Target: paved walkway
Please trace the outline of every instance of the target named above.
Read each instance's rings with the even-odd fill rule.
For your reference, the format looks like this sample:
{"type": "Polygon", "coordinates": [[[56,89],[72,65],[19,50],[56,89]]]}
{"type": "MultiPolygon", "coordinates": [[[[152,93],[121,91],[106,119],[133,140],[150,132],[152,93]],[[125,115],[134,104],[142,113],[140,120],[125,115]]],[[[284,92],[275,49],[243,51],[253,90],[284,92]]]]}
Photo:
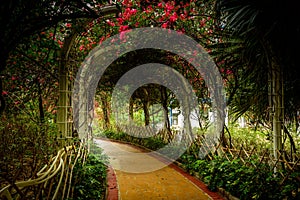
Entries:
{"type": "Polygon", "coordinates": [[[121,199],[122,200],[193,200],[224,199],[216,193],[210,192],[203,183],[186,173],[174,164],[166,165],[164,159],[154,154],[147,153],[143,150],[131,145],[103,140],[96,140],[96,142],[104,151],[108,155],[110,159],[111,166],[108,177],[109,181],[109,194],[108,199],[113,200],[121,199]]]}

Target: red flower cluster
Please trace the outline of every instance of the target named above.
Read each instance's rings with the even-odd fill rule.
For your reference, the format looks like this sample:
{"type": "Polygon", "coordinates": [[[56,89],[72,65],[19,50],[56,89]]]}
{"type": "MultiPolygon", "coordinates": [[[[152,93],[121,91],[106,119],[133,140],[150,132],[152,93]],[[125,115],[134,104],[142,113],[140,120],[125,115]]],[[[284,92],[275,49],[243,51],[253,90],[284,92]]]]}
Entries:
{"type": "Polygon", "coordinates": [[[176,21],[178,17],[176,12],[174,12],[170,18],[170,22],[172,22],[172,23],[176,21]]]}
{"type": "Polygon", "coordinates": [[[121,25],[119,29],[119,32],[122,32],[128,30],[130,27],[127,25],[121,25]]]}
{"type": "Polygon", "coordinates": [[[137,9],[130,8],[126,8],[123,14],[122,15],[123,20],[128,20],[134,15],[137,13],[137,9]]]}

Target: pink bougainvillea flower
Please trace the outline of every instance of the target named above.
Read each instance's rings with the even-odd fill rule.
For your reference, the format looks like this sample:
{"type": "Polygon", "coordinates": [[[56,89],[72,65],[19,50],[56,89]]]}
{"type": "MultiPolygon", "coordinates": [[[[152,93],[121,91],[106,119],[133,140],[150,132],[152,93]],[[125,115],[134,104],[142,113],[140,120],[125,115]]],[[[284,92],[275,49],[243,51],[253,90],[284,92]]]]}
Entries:
{"type": "Polygon", "coordinates": [[[168,28],[168,22],[166,22],[162,24],[162,28],[168,28]]]}
{"type": "Polygon", "coordinates": [[[84,46],[85,45],[81,45],[79,48],[80,51],[83,51],[85,49],[84,46]]]}
{"type": "Polygon", "coordinates": [[[180,34],[184,34],[185,33],[185,29],[183,28],[179,30],[176,31],[180,34]]]}
{"type": "Polygon", "coordinates": [[[117,18],[118,24],[121,25],[123,24],[123,19],[121,18],[117,18]]]}
{"type": "Polygon", "coordinates": [[[126,8],[123,14],[123,18],[126,20],[128,20],[131,16],[136,14],[137,12],[137,10],[136,9],[126,8]]]}
{"type": "Polygon", "coordinates": [[[135,15],[137,13],[137,9],[131,9],[130,12],[131,15],[135,15]]]}
{"type": "Polygon", "coordinates": [[[131,31],[129,30],[124,30],[126,31],[122,31],[120,34],[120,39],[122,42],[126,42],[126,37],[127,39],[126,34],[127,33],[131,31]]]}
{"type": "Polygon", "coordinates": [[[170,18],[170,22],[175,22],[177,20],[178,16],[176,12],[174,12],[170,18]]]}
{"type": "Polygon", "coordinates": [[[8,95],[8,92],[6,91],[2,91],[2,96],[7,95],[8,95]]]}
{"type": "Polygon", "coordinates": [[[168,11],[172,11],[174,8],[174,2],[167,2],[166,5],[166,10],[168,11]]]}
{"type": "Polygon", "coordinates": [[[168,18],[170,16],[170,12],[169,11],[165,11],[163,16],[166,18],[168,18]]]}
{"type": "Polygon", "coordinates": [[[233,71],[228,69],[226,71],[227,76],[228,75],[234,74],[233,73],[233,71]]]}
{"type": "Polygon", "coordinates": [[[13,80],[17,80],[17,77],[13,76],[12,75],[11,80],[15,81],[13,80]]]}
{"type": "Polygon", "coordinates": [[[71,26],[71,23],[66,23],[66,27],[69,28],[71,28],[72,24],[71,26]]]}
{"type": "Polygon", "coordinates": [[[98,43],[98,44],[102,44],[102,42],[106,39],[104,38],[106,37],[102,36],[99,42],[98,43]]]}
{"type": "Polygon", "coordinates": [[[159,8],[163,8],[163,3],[161,2],[159,3],[158,3],[157,7],[159,8]]]}
{"type": "Polygon", "coordinates": [[[122,31],[120,34],[120,40],[123,40],[121,41],[126,42],[126,38],[125,35],[126,31],[122,31]]]}
{"type": "Polygon", "coordinates": [[[61,40],[57,40],[58,43],[61,48],[63,46],[63,42],[61,40]]]}
{"type": "Polygon", "coordinates": [[[187,17],[183,14],[180,14],[180,18],[181,20],[185,20],[186,18],[187,17]]]}
{"type": "Polygon", "coordinates": [[[127,25],[122,25],[121,27],[120,25],[119,32],[121,32],[125,31],[129,29],[129,26],[127,25]]]}
{"type": "Polygon", "coordinates": [[[132,1],[128,0],[123,0],[122,5],[124,6],[131,7],[133,5],[132,1]]]}

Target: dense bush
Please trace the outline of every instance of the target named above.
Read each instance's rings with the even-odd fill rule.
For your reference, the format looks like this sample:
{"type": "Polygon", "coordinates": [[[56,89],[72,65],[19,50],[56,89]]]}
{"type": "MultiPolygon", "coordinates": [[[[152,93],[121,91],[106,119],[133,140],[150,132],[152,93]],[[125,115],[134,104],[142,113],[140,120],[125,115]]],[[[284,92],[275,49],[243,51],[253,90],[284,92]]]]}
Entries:
{"type": "MultiPolygon", "coordinates": [[[[219,188],[223,188],[224,189],[233,195],[241,199],[298,199],[300,198],[300,194],[298,190],[300,187],[299,176],[300,178],[300,172],[294,172],[282,183],[282,177],[278,174],[274,176],[273,169],[268,165],[260,162],[258,158],[252,157],[248,164],[245,165],[240,159],[233,159],[233,161],[229,161],[225,158],[217,157],[211,161],[203,160],[195,160],[193,156],[186,154],[181,157],[181,162],[183,162],[183,167],[192,174],[196,175],[207,184],[210,190],[215,191],[219,188]]],[[[281,173],[287,175],[288,171],[282,170],[281,173]]]]}
{"type": "Polygon", "coordinates": [[[106,180],[107,174],[107,166],[108,159],[104,155],[100,154],[89,154],[86,161],[83,166],[81,161],[77,162],[74,169],[74,177],[73,175],[74,185],[75,185],[73,199],[80,200],[98,200],[105,199],[107,184],[106,180]]]}
{"type": "Polygon", "coordinates": [[[127,134],[123,132],[116,132],[111,130],[107,130],[98,135],[101,136],[111,139],[127,142],[129,142],[133,144],[140,145],[147,148],[152,150],[156,150],[165,146],[166,144],[163,140],[158,137],[140,138],[134,137],[127,134]]]}
{"type": "MultiPolygon", "coordinates": [[[[0,150],[0,188],[6,185],[15,183],[16,181],[27,180],[35,176],[38,171],[42,167],[49,162],[50,156],[56,152],[57,148],[57,144],[53,137],[57,132],[55,128],[50,124],[44,123],[45,124],[34,123],[24,116],[16,115],[14,119],[2,116],[0,124],[0,137],[1,141],[0,150]]],[[[26,190],[23,194],[35,192],[33,191],[26,190]]],[[[36,188],[32,187],[35,191],[36,188]]]]}

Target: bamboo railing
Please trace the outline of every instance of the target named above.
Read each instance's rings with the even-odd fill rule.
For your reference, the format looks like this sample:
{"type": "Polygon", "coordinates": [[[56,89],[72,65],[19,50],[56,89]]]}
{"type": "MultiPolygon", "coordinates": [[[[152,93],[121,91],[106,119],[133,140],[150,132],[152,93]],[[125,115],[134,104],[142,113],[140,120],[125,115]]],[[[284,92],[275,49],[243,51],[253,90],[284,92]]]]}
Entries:
{"type": "Polygon", "coordinates": [[[28,180],[16,182],[16,183],[7,185],[0,190],[0,199],[5,198],[8,200],[19,199],[42,199],[50,199],[54,200],[59,199],[67,199],[72,196],[74,188],[72,188],[72,180],[73,170],[76,163],[81,159],[83,165],[88,152],[83,143],[79,142],[72,145],[64,147],[59,150],[56,155],[51,158],[49,164],[45,165],[39,172],[37,172],[36,176],[28,180]],[[34,190],[31,188],[35,188],[34,190]]]}
{"type": "MultiPolygon", "coordinates": [[[[281,180],[282,185],[290,176],[294,172],[299,171],[300,167],[300,159],[299,155],[289,156],[289,153],[283,150],[281,151],[277,150],[278,158],[274,157],[270,149],[260,150],[255,146],[249,147],[245,147],[242,143],[234,145],[230,147],[226,146],[222,146],[220,142],[216,143],[210,142],[206,140],[198,141],[198,145],[201,145],[207,148],[203,148],[206,154],[206,159],[211,160],[215,159],[215,156],[221,157],[227,159],[225,160],[232,161],[238,159],[242,165],[252,166],[257,169],[261,164],[266,164],[270,169],[270,173],[272,170],[275,174],[275,168],[283,169],[288,173],[282,173],[282,171],[276,171],[277,176],[280,176],[282,181],[281,180]],[[259,163],[251,162],[254,155],[256,157],[259,159],[259,163]]],[[[300,181],[300,177],[296,178],[300,181]]]]}

